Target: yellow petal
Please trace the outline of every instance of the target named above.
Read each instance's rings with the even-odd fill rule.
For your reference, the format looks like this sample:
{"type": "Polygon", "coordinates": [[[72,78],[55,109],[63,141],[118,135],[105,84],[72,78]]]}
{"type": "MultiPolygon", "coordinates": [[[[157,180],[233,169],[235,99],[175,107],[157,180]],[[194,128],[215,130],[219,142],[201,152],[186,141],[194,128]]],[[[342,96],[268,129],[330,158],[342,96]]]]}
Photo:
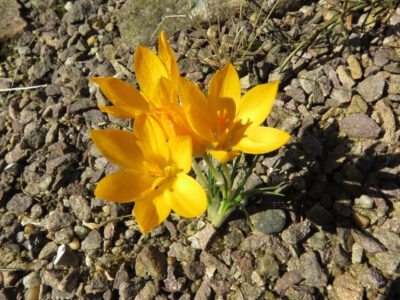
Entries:
{"type": "Polygon", "coordinates": [[[212,155],[215,159],[221,163],[226,163],[233,159],[240,154],[238,151],[233,151],[215,150],[209,150],[208,153],[212,155]]]}
{"type": "Polygon", "coordinates": [[[189,80],[184,78],[180,78],[179,93],[180,98],[188,121],[193,131],[205,140],[212,141],[214,138],[212,131],[213,126],[212,117],[211,113],[208,110],[208,101],[206,97],[198,87],[198,86],[189,80]]]}
{"type": "Polygon", "coordinates": [[[233,148],[242,152],[252,154],[259,154],[271,152],[276,150],[288,142],[290,138],[290,135],[284,131],[275,128],[259,126],[254,127],[249,127],[245,133],[245,137],[233,148]]]}
{"type": "Polygon", "coordinates": [[[168,140],[168,145],[170,149],[171,153],[171,161],[182,173],[187,174],[191,170],[192,154],[192,142],[190,137],[186,136],[176,136],[178,137],[173,137],[168,140]]]}
{"type": "Polygon", "coordinates": [[[137,221],[139,227],[142,232],[146,232],[152,229],[162,223],[168,216],[171,210],[165,199],[163,189],[157,189],[147,194],[136,201],[135,202],[133,213],[137,221]]]}
{"type": "Polygon", "coordinates": [[[146,112],[150,109],[146,100],[138,90],[131,85],[117,78],[111,77],[95,77],[90,79],[99,85],[100,89],[110,102],[117,106],[127,106],[134,110],[138,112],[146,112]]]}
{"type": "Polygon", "coordinates": [[[139,46],[136,51],[134,57],[134,63],[136,78],[142,91],[145,96],[147,96],[150,102],[154,96],[158,92],[157,87],[161,77],[170,78],[166,68],[160,58],[153,53],[150,49],[139,46]]]}
{"type": "Polygon", "coordinates": [[[118,118],[129,119],[133,119],[137,115],[137,111],[136,110],[132,110],[130,107],[124,106],[99,106],[99,109],[108,114],[114,117],[118,118]]]}
{"type": "Polygon", "coordinates": [[[140,170],[141,164],[142,158],[143,160],[142,152],[138,146],[136,137],[133,134],[126,131],[118,130],[90,130],[90,135],[94,143],[99,150],[109,161],[118,166],[124,169],[129,170],[140,170]]]}
{"type": "Polygon", "coordinates": [[[245,123],[249,120],[252,124],[252,126],[256,126],[261,124],[265,120],[269,114],[272,108],[278,89],[279,81],[274,81],[266,84],[259,85],[253,88],[244,95],[239,104],[239,110],[237,118],[241,120],[245,123]]]}
{"type": "Polygon", "coordinates": [[[140,174],[135,172],[123,171],[114,173],[110,174],[105,177],[98,182],[95,191],[95,196],[103,199],[109,201],[121,203],[131,202],[138,198],[143,193],[150,189],[155,179],[145,174],[140,174]]]}
{"type": "Polygon", "coordinates": [[[174,53],[168,42],[167,36],[166,35],[164,31],[161,31],[159,36],[158,45],[158,55],[164,64],[167,69],[171,79],[176,80],[179,78],[179,70],[178,66],[176,62],[176,58],[174,53]]]}
{"type": "Polygon", "coordinates": [[[167,142],[167,138],[160,124],[156,120],[153,116],[148,114],[146,115],[142,115],[137,118],[134,124],[134,132],[138,139],[137,143],[142,151],[143,155],[148,162],[155,163],[160,166],[165,166],[170,159],[170,155],[169,148],[167,142]]]}
{"type": "Polygon", "coordinates": [[[230,98],[234,100],[238,105],[241,95],[241,89],[239,77],[235,69],[231,63],[227,63],[222,70],[217,71],[211,80],[209,88],[208,95],[217,98],[230,98]]]}
{"type": "Polygon", "coordinates": [[[188,218],[192,218],[200,215],[206,210],[207,206],[207,197],[202,187],[196,180],[189,176],[183,174],[179,174],[171,183],[171,185],[166,189],[165,193],[165,197],[170,207],[179,215],[188,218]]]}

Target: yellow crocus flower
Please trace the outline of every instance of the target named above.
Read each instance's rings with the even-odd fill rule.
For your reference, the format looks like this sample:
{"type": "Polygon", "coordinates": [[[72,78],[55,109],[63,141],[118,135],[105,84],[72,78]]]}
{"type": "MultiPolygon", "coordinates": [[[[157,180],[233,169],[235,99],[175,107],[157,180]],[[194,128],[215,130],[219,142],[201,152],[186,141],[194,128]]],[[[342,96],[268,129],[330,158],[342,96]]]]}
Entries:
{"type": "Polygon", "coordinates": [[[221,163],[226,163],[240,153],[259,154],[271,152],[286,144],[290,138],[289,134],[281,130],[261,125],[267,117],[271,110],[277,93],[279,82],[276,81],[255,86],[242,97],[240,82],[237,72],[231,64],[227,64],[212,77],[208,91],[208,96],[204,95],[196,85],[187,79],[181,78],[180,82],[179,95],[186,113],[188,122],[195,133],[208,142],[208,152],[221,163]]]}
{"type": "Polygon", "coordinates": [[[194,179],[187,174],[191,171],[192,153],[192,143],[190,138],[185,136],[178,136],[167,139],[163,129],[153,116],[141,114],[135,123],[134,133],[120,130],[91,130],[90,134],[94,143],[103,155],[111,162],[119,166],[122,170],[108,175],[98,182],[95,191],[96,197],[117,203],[135,202],[133,213],[141,230],[145,232],[155,227],[165,220],[172,210],[182,217],[191,218],[198,216],[206,210],[207,204],[207,197],[201,185],[194,179]]]}

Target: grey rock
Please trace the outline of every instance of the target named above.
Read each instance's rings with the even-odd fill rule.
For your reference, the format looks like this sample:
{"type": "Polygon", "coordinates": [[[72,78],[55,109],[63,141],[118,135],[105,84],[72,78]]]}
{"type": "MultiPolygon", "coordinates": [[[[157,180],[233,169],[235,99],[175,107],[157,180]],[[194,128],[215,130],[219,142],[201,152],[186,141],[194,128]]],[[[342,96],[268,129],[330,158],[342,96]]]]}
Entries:
{"type": "Polygon", "coordinates": [[[191,247],[182,245],[180,242],[174,242],[174,243],[170,245],[168,255],[169,257],[173,257],[177,258],[178,261],[183,261],[187,262],[194,261],[196,253],[196,250],[191,247]]]}
{"type": "Polygon", "coordinates": [[[244,238],[242,231],[240,229],[233,227],[230,232],[224,236],[224,244],[227,249],[234,249],[239,247],[244,238]]]}
{"type": "Polygon", "coordinates": [[[333,249],[332,254],[332,258],[334,262],[338,265],[342,267],[345,267],[351,264],[351,259],[349,254],[343,250],[343,249],[340,245],[336,245],[333,249]]]}
{"type": "Polygon", "coordinates": [[[357,58],[353,55],[349,55],[348,59],[347,57],[347,62],[349,69],[350,72],[353,79],[361,79],[363,74],[361,66],[357,58]]]}
{"type": "Polygon", "coordinates": [[[210,283],[210,282],[208,279],[204,279],[201,284],[194,297],[195,300],[203,300],[212,299],[212,289],[210,283]]]}
{"type": "Polygon", "coordinates": [[[216,231],[214,227],[209,223],[207,223],[206,226],[194,235],[188,238],[189,241],[191,241],[191,246],[196,249],[206,249],[212,240],[216,231]]]}
{"type": "Polygon", "coordinates": [[[41,260],[48,259],[54,255],[57,251],[57,247],[58,247],[56,243],[51,241],[52,242],[47,243],[41,250],[38,257],[41,260]]]}
{"type": "Polygon", "coordinates": [[[13,196],[7,203],[6,207],[8,211],[16,213],[22,213],[27,211],[31,206],[33,202],[33,201],[32,197],[22,193],[18,193],[13,196]]]}
{"type": "Polygon", "coordinates": [[[257,258],[256,265],[256,272],[263,277],[275,279],[279,276],[279,265],[275,258],[270,254],[269,253],[265,253],[265,254],[258,259],[257,258]]]}
{"type": "Polygon", "coordinates": [[[347,115],[352,114],[366,114],[368,109],[368,106],[366,102],[358,95],[354,95],[351,100],[350,104],[347,108],[346,113],[347,115]]]}
{"type": "Polygon", "coordinates": [[[379,67],[383,67],[384,65],[388,64],[390,60],[392,60],[396,57],[396,53],[395,49],[388,47],[383,47],[376,50],[374,57],[374,65],[379,67]]]}
{"type": "Polygon", "coordinates": [[[382,122],[382,126],[384,131],[383,141],[389,144],[394,143],[399,140],[397,136],[396,138],[396,119],[391,107],[384,102],[383,100],[380,100],[376,103],[375,108],[382,122]]]}
{"type": "Polygon", "coordinates": [[[274,288],[275,291],[280,294],[284,293],[288,288],[301,282],[304,278],[302,272],[300,272],[296,270],[292,271],[289,271],[283,274],[281,278],[278,279],[274,288]]]}
{"type": "Polygon", "coordinates": [[[374,253],[383,252],[387,250],[385,246],[373,237],[369,235],[358,230],[352,230],[351,232],[354,239],[357,243],[361,245],[366,252],[370,253],[374,253]]]}
{"type": "Polygon", "coordinates": [[[229,270],[226,265],[210,253],[204,250],[203,250],[200,255],[200,261],[204,264],[206,268],[206,273],[208,269],[217,270],[220,275],[225,278],[230,275],[229,274],[229,270]]]}
{"type": "Polygon", "coordinates": [[[260,232],[265,234],[278,233],[282,231],[286,224],[286,215],[284,211],[279,209],[273,209],[257,213],[250,216],[250,219],[253,224],[256,231],[260,232]]]}
{"type": "Polygon", "coordinates": [[[323,70],[320,68],[315,70],[307,71],[301,71],[298,75],[299,79],[300,77],[300,82],[301,86],[306,93],[310,94],[314,92],[318,85],[318,81],[323,75],[323,70]]]}
{"type": "Polygon", "coordinates": [[[41,279],[40,274],[37,272],[32,272],[27,275],[23,277],[23,284],[25,288],[28,288],[40,286],[41,282],[42,282],[41,279]]]}
{"type": "Polygon", "coordinates": [[[348,273],[345,273],[336,277],[335,278],[333,284],[333,289],[336,295],[338,300],[350,300],[348,299],[361,300],[363,297],[364,288],[358,283],[356,279],[348,273]]]}
{"type": "Polygon", "coordinates": [[[67,13],[64,14],[63,19],[62,21],[68,23],[73,23],[80,22],[84,21],[85,17],[93,13],[92,5],[91,4],[87,2],[82,0],[78,0],[78,1],[73,2],[73,4],[68,8],[67,13]]]}
{"type": "MultiPolygon", "coordinates": [[[[170,0],[159,2],[148,0],[143,1],[127,0],[116,13],[117,21],[118,19],[117,25],[121,34],[122,40],[131,47],[133,47],[139,44],[145,45],[149,45],[151,41],[153,33],[157,30],[157,27],[165,16],[170,15],[181,15],[186,13],[190,8],[190,1],[174,1],[170,0]]],[[[167,34],[168,35],[181,28],[186,21],[185,18],[175,18],[173,22],[164,22],[163,27],[167,34]]]]}
{"type": "Polygon", "coordinates": [[[389,230],[383,229],[379,229],[375,231],[374,230],[373,236],[377,239],[390,251],[399,252],[400,254],[400,234],[389,230]]]}
{"type": "Polygon", "coordinates": [[[338,77],[343,86],[347,89],[351,89],[355,84],[355,82],[349,74],[347,70],[344,66],[340,65],[336,70],[338,77]]]}
{"type": "Polygon", "coordinates": [[[321,226],[327,225],[332,223],[334,219],[333,215],[326,209],[321,205],[319,204],[315,204],[309,211],[307,215],[307,218],[314,223],[321,226]]]}
{"type": "Polygon", "coordinates": [[[83,197],[79,195],[74,195],[69,198],[69,202],[73,211],[78,219],[84,221],[88,222],[91,216],[91,210],[87,200],[83,197]]]}
{"type": "Polygon", "coordinates": [[[139,292],[143,285],[140,284],[136,282],[126,281],[127,282],[122,282],[119,288],[119,298],[123,300],[127,300],[134,299],[134,297],[138,295],[139,292]]]}
{"type": "Polygon", "coordinates": [[[115,275],[114,283],[113,284],[113,289],[119,289],[120,285],[124,282],[128,282],[130,277],[128,271],[128,269],[125,263],[123,263],[120,267],[115,275]]]}
{"type": "Polygon", "coordinates": [[[240,246],[240,249],[244,251],[255,251],[259,249],[264,245],[266,244],[268,240],[269,240],[267,235],[261,234],[255,234],[249,236],[244,239],[240,246]]]}
{"type": "Polygon", "coordinates": [[[49,286],[55,289],[58,289],[63,278],[64,277],[62,273],[58,270],[49,270],[43,269],[41,272],[41,276],[42,284],[49,286]]]}
{"type": "Polygon", "coordinates": [[[166,277],[167,271],[167,260],[165,254],[161,253],[158,249],[152,246],[145,246],[139,253],[136,258],[135,265],[135,270],[138,277],[144,277],[148,275],[155,279],[162,279],[166,277]]]}
{"type": "Polygon", "coordinates": [[[304,284],[315,287],[325,287],[328,281],[328,276],[326,270],[322,266],[319,258],[315,252],[310,252],[308,253],[304,253],[299,259],[299,266],[298,271],[302,273],[302,275],[305,279],[304,284]]]}
{"type": "Polygon", "coordinates": [[[48,231],[53,232],[69,226],[75,223],[75,219],[73,215],[69,213],[64,213],[57,211],[51,211],[47,218],[47,227],[48,231]]]}
{"type": "Polygon", "coordinates": [[[82,243],[81,247],[83,251],[92,252],[101,249],[102,242],[102,238],[100,234],[97,230],[92,230],[86,237],[82,242],[82,243]]]}
{"type": "Polygon", "coordinates": [[[81,278],[79,269],[73,269],[63,278],[59,285],[59,289],[68,293],[72,293],[75,289],[77,289],[81,278]]]}
{"type": "Polygon", "coordinates": [[[398,252],[386,251],[388,252],[383,252],[377,253],[372,257],[371,257],[369,261],[371,265],[372,265],[379,269],[382,273],[390,275],[398,275],[400,272],[400,256],[398,252]]]}
{"type": "Polygon", "coordinates": [[[290,244],[296,244],[304,239],[310,232],[311,231],[309,222],[301,222],[303,223],[292,224],[290,227],[283,231],[282,236],[283,241],[290,244]]]}
{"type": "Polygon", "coordinates": [[[148,281],[143,288],[137,295],[134,299],[135,300],[142,300],[153,299],[158,295],[159,291],[159,285],[154,283],[153,281],[148,281]]]}
{"type": "Polygon", "coordinates": [[[380,128],[371,118],[364,114],[352,114],[339,121],[340,131],[346,134],[350,137],[355,138],[364,138],[375,139],[378,137],[381,130],[380,128]]]}
{"type": "Polygon", "coordinates": [[[195,281],[203,277],[204,276],[205,268],[204,264],[202,262],[198,261],[191,261],[183,265],[183,271],[184,273],[190,280],[195,281]]]}
{"type": "Polygon", "coordinates": [[[368,267],[365,263],[358,274],[358,279],[365,288],[370,289],[379,289],[386,285],[386,280],[382,274],[376,268],[370,267],[368,267]]]}
{"type": "Polygon", "coordinates": [[[352,92],[351,90],[340,87],[341,88],[333,88],[330,96],[331,96],[332,99],[336,100],[339,104],[351,102],[352,92]]]}
{"type": "Polygon", "coordinates": [[[359,93],[363,98],[365,100],[368,102],[373,102],[379,99],[382,95],[384,90],[385,84],[385,80],[382,76],[378,75],[371,75],[358,84],[357,89],[359,93]]]}
{"type": "Polygon", "coordinates": [[[320,231],[321,232],[317,232],[314,234],[308,239],[307,240],[307,245],[310,247],[315,250],[324,250],[328,248],[329,246],[329,241],[324,232],[320,231]]]}
{"type": "Polygon", "coordinates": [[[0,3],[0,40],[7,39],[5,38],[10,38],[22,31],[26,26],[26,22],[21,17],[19,12],[20,4],[15,0],[2,0],[0,3]]]}
{"type": "Polygon", "coordinates": [[[26,157],[27,155],[27,150],[22,148],[21,145],[21,143],[18,143],[12,150],[5,155],[5,160],[7,164],[12,164],[20,161],[26,157]]]}
{"type": "Polygon", "coordinates": [[[306,103],[305,99],[305,95],[302,89],[301,89],[297,87],[293,87],[289,86],[284,89],[286,94],[287,95],[294,99],[297,102],[302,103],[306,103]]]}

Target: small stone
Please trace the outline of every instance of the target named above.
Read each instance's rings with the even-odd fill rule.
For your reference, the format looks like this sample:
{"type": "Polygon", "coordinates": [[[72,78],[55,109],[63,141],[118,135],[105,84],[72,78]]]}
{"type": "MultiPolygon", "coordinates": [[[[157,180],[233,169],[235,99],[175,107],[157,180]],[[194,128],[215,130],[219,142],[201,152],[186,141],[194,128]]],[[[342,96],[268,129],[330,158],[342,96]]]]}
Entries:
{"type": "Polygon", "coordinates": [[[97,230],[92,230],[85,238],[82,242],[81,247],[83,251],[88,252],[94,252],[101,249],[102,242],[102,238],[100,234],[97,230]]]}
{"type": "Polygon", "coordinates": [[[41,260],[49,259],[51,257],[55,254],[56,254],[57,250],[57,244],[54,242],[49,242],[42,248],[39,254],[38,258],[41,260]]]}
{"type": "Polygon", "coordinates": [[[400,271],[400,256],[398,252],[393,252],[389,251],[387,252],[383,252],[377,253],[369,260],[370,264],[374,266],[384,273],[384,274],[393,275],[399,275],[400,271]]]}
{"type": "Polygon", "coordinates": [[[307,245],[313,249],[316,250],[324,250],[328,248],[329,246],[329,242],[324,232],[317,232],[308,239],[307,240],[307,245]]]}
{"type": "Polygon", "coordinates": [[[375,253],[382,252],[387,250],[385,246],[384,245],[374,238],[358,230],[352,230],[352,235],[355,241],[362,246],[365,251],[369,253],[375,253]]]}
{"type": "Polygon", "coordinates": [[[333,261],[338,265],[342,267],[345,267],[351,264],[351,262],[349,254],[343,250],[343,249],[340,245],[336,245],[333,249],[332,256],[333,261]]]}
{"type": "Polygon", "coordinates": [[[310,252],[308,253],[304,253],[299,259],[299,266],[298,271],[302,273],[302,275],[305,279],[304,284],[315,287],[323,287],[327,285],[328,279],[327,272],[323,268],[316,253],[318,252],[310,252]]]}
{"type": "Polygon", "coordinates": [[[135,270],[138,277],[144,277],[148,275],[155,279],[159,280],[164,278],[167,274],[167,260],[165,254],[161,253],[158,249],[152,246],[145,246],[139,253],[136,258],[135,265],[135,270]]]}
{"type": "Polygon", "coordinates": [[[229,276],[229,270],[227,266],[214,256],[208,252],[203,250],[200,255],[200,261],[204,264],[206,269],[206,273],[212,273],[216,271],[217,270],[219,274],[223,277],[229,276]]]}
{"type": "Polygon", "coordinates": [[[148,281],[143,288],[134,299],[135,300],[142,300],[153,299],[158,295],[159,291],[159,285],[154,283],[153,281],[148,281]]]}
{"type": "Polygon", "coordinates": [[[194,300],[203,300],[212,299],[212,289],[210,283],[211,282],[207,279],[204,279],[201,284],[194,297],[194,300]]]}
{"type": "Polygon", "coordinates": [[[368,110],[368,106],[366,102],[358,95],[354,95],[351,100],[350,104],[347,109],[346,112],[347,115],[352,114],[366,114],[368,110]]]}
{"type": "Polygon", "coordinates": [[[400,234],[397,233],[389,230],[383,229],[377,229],[373,234],[373,236],[379,240],[389,251],[398,252],[400,253],[400,234]]]}
{"type": "Polygon", "coordinates": [[[362,78],[363,72],[360,64],[356,57],[354,55],[350,55],[347,59],[347,63],[351,74],[352,78],[357,80],[358,79],[362,78]]]}
{"type": "Polygon", "coordinates": [[[299,271],[295,270],[293,271],[288,271],[283,274],[281,278],[278,279],[274,288],[274,289],[278,294],[282,294],[283,293],[290,287],[297,284],[303,280],[304,279],[303,274],[304,273],[299,271]]]}
{"type": "Polygon", "coordinates": [[[370,225],[371,221],[369,217],[364,215],[357,212],[356,211],[353,215],[353,219],[356,224],[359,228],[364,229],[368,227],[370,225]]]}
{"type": "Polygon", "coordinates": [[[358,84],[357,89],[359,93],[363,98],[365,100],[368,102],[373,102],[379,99],[382,95],[384,90],[385,84],[385,79],[380,75],[371,75],[358,84]]]}
{"type": "Polygon", "coordinates": [[[342,88],[334,88],[332,89],[331,98],[338,101],[338,103],[342,104],[343,103],[347,103],[351,101],[352,95],[352,91],[348,89],[342,88]]]}
{"type": "Polygon", "coordinates": [[[355,82],[349,74],[345,67],[341,65],[340,64],[336,70],[338,77],[343,86],[347,89],[351,89],[355,84],[355,82]]]}
{"type": "Polygon", "coordinates": [[[353,264],[358,264],[362,262],[363,254],[364,250],[362,246],[358,243],[354,243],[352,247],[352,255],[351,260],[353,264]]]}
{"type": "Polygon", "coordinates": [[[374,200],[370,197],[366,195],[361,195],[360,197],[355,199],[355,206],[367,209],[369,209],[373,208],[374,204],[374,200]]]}
{"type": "Polygon", "coordinates": [[[265,253],[261,258],[257,259],[257,264],[256,262],[257,267],[256,269],[257,273],[263,277],[275,279],[279,276],[279,265],[278,263],[272,255],[268,253],[265,253]]]}
{"type": "Polygon", "coordinates": [[[372,267],[368,267],[365,263],[358,274],[358,279],[365,288],[372,289],[379,289],[385,286],[386,282],[385,278],[382,275],[377,269],[372,267]]]}
{"type": "Polygon", "coordinates": [[[216,231],[214,227],[209,223],[207,223],[207,225],[201,230],[194,235],[188,238],[189,241],[191,241],[191,246],[196,249],[206,249],[209,244],[213,238],[216,231]]]}
{"type": "Polygon", "coordinates": [[[0,2],[0,40],[13,37],[15,35],[20,32],[26,27],[26,23],[20,15],[19,10],[21,6],[16,0],[4,0],[0,2]]]}
{"type": "Polygon", "coordinates": [[[22,213],[27,211],[31,206],[33,202],[33,201],[32,197],[22,193],[18,193],[13,196],[8,202],[6,206],[7,210],[11,212],[18,213],[22,213]]]}
{"type": "Polygon", "coordinates": [[[78,219],[84,221],[88,222],[91,216],[91,210],[88,204],[88,201],[82,196],[78,195],[74,195],[69,198],[69,202],[73,211],[78,219]]]}
{"type": "Polygon", "coordinates": [[[393,112],[390,106],[387,105],[383,100],[379,100],[376,104],[375,106],[376,112],[378,112],[382,125],[384,132],[383,141],[389,144],[393,143],[397,140],[396,135],[396,120],[393,112]]]}
{"type": "Polygon", "coordinates": [[[282,231],[286,224],[286,215],[284,211],[279,209],[273,209],[257,213],[250,216],[250,219],[256,231],[266,234],[278,233],[282,231]]]}
{"type": "Polygon", "coordinates": [[[71,225],[75,222],[75,218],[72,214],[68,213],[64,213],[57,211],[51,211],[47,218],[47,225],[48,231],[53,232],[69,226],[71,225]]]}
{"type": "Polygon", "coordinates": [[[364,114],[352,114],[339,121],[339,126],[341,131],[347,135],[352,138],[362,138],[375,139],[378,137],[381,130],[380,128],[371,118],[364,114]]]}
{"type": "Polygon", "coordinates": [[[29,288],[33,287],[40,286],[42,281],[41,280],[40,274],[37,272],[32,272],[27,275],[23,277],[23,284],[25,288],[29,288]]]}
{"type": "Polygon", "coordinates": [[[304,222],[300,223],[294,224],[288,228],[283,231],[282,236],[283,241],[290,244],[296,244],[304,239],[310,232],[311,231],[309,222],[304,222]]]}
{"type": "Polygon", "coordinates": [[[169,249],[168,256],[177,258],[178,261],[190,262],[195,260],[196,250],[191,247],[187,246],[183,246],[182,244],[178,242],[173,242],[175,243],[171,244],[169,249]]]}
{"type": "Polygon", "coordinates": [[[337,296],[337,300],[350,300],[348,299],[361,300],[363,297],[363,287],[348,273],[344,273],[344,274],[337,276],[334,280],[333,285],[333,289],[337,296]]]}

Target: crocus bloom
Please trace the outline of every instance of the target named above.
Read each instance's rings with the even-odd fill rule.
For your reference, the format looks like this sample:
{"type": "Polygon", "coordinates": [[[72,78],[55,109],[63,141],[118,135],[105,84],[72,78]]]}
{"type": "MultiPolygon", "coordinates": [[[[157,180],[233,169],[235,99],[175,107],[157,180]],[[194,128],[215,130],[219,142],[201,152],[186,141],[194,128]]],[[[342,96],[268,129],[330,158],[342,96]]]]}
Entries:
{"type": "Polygon", "coordinates": [[[165,33],[161,31],[158,42],[158,55],[154,54],[150,49],[140,46],[136,49],[134,57],[134,67],[137,81],[140,87],[140,91],[133,86],[115,77],[97,77],[90,79],[94,82],[98,84],[102,92],[114,106],[98,106],[101,110],[115,117],[121,118],[134,119],[139,115],[145,113],[150,113],[154,115],[162,126],[168,137],[177,136],[189,136],[192,138],[193,150],[196,155],[205,151],[205,142],[191,130],[187,122],[185,114],[178,100],[179,70],[174,53],[169,44],[165,33]]]}
{"type": "Polygon", "coordinates": [[[191,138],[182,136],[167,138],[162,128],[153,116],[147,115],[141,115],[135,123],[134,134],[126,131],[118,130],[91,130],[90,134],[93,141],[102,154],[111,162],[120,167],[122,170],[108,175],[98,182],[95,191],[96,197],[117,203],[135,202],[133,213],[141,230],[145,232],[155,227],[165,220],[172,209],[180,216],[190,218],[198,216],[204,212],[207,206],[207,197],[201,185],[194,179],[186,174],[191,170],[192,152],[191,138]]]}
{"type": "Polygon", "coordinates": [[[216,73],[211,80],[208,92],[208,96],[204,95],[196,85],[190,81],[183,78],[180,79],[180,89],[179,93],[183,106],[186,111],[188,121],[193,130],[208,143],[208,152],[216,159],[222,163],[229,161],[241,152],[252,154],[259,154],[271,152],[286,144],[290,137],[288,133],[271,127],[260,126],[267,117],[271,110],[277,93],[279,81],[258,85],[241,97],[241,89],[240,82],[237,72],[231,64],[227,64],[224,68],[216,73]]]}

